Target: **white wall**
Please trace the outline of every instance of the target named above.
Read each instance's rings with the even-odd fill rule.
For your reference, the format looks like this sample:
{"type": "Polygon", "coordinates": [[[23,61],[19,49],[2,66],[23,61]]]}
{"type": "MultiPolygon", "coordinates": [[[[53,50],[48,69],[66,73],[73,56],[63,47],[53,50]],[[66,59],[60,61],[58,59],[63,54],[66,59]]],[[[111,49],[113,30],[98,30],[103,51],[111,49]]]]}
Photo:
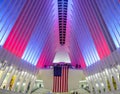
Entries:
{"type": "Polygon", "coordinates": [[[79,85],[79,81],[81,80],[85,80],[85,76],[81,70],[76,70],[72,69],[70,70],[69,71],[69,76],[68,83],[69,87],[68,87],[70,92],[70,90],[73,90],[78,89],[79,85]]]}
{"type": "MultiPolygon", "coordinates": [[[[85,78],[85,77],[82,71],[80,70],[70,69],[69,72],[69,79],[68,80],[69,90],[77,89],[79,87],[78,84],[80,80],[84,80],[85,78]]],[[[53,84],[53,69],[41,69],[38,76],[38,79],[43,80],[44,86],[46,89],[52,90],[53,84]]]]}
{"type": "Polygon", "coordinates": [[[41,69],[38,76],[38,79],[43,80],[44,88],[52,90],[53,84],[53,70],[51,69],[41,69]]]}

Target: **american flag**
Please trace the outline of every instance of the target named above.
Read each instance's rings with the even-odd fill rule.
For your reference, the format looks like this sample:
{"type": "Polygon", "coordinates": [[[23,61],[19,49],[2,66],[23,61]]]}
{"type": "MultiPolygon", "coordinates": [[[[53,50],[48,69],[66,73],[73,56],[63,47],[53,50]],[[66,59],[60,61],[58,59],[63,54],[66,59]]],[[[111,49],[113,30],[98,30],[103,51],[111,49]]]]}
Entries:
{"type": "Polygon", "coordinates": [[[56,66],[54,67],[54,71],[53,84],[53,92],[61,92],[59,93],[64,92],[68,92],[68,73],[69,69],[67,65],[65,66],[56,66]]]}

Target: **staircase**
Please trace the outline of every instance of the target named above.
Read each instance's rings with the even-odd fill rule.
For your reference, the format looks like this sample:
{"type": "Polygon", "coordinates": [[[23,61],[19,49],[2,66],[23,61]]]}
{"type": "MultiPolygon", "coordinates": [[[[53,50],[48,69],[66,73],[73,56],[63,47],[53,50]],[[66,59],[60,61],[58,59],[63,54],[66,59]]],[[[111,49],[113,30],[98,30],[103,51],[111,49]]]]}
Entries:
{"type": "MultiPolygon", "coordinates": [[[[39,88],[39,89],[30,94],[53,94],[52,92],[50,92],[51,91],[43,88],[39,88]]],[[[74,90],[75,92],[78,92],[78,94],[90,94],[88,91],[85,90],[83,88],[77,89],[77,90],[74,90]]],[[[68,92],[68,93],[56,93],[56,94],[73,94],[73,92],[68,92]]],[[[55,93],[54,94],[55,94],[55,93]]]]}
{"type": "Polygon", "coordinates": [[[3,89],[0,89],[0,94],[22,94],[24,93],[20,93],[7,90],[3,89]]]}
{"type": "Polygon", "coordinates": [[[51,91],[50,90],[42,88],[40,88],[35,91],[30,94],[53,94],[49,92],[51,91]]]}

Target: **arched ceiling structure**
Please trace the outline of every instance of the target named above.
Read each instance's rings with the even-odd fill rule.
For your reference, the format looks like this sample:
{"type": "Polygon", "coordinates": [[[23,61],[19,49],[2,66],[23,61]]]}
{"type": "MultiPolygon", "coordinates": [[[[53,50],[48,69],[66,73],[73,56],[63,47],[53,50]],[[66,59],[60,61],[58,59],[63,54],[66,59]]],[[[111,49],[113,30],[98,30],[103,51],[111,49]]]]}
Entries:
{"type": "Polygon", "coordinates": [[[46,65],[52,65],[56,54],[61,51],[61,50],[69,55],[71,63],[74,67],[77,64],[84,68],[108,56],[115,50],[120,47],[120,4],[119,0],[0,0],[0,46],[17,57],[24,61],[34,65],[40,69],[46,65]]]}

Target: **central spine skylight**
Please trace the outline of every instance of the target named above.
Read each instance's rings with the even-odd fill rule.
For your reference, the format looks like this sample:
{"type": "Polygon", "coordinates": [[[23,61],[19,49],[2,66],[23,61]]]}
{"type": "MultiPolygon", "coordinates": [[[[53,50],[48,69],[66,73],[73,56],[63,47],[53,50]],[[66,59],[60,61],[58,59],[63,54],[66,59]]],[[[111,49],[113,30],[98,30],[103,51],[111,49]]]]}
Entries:
{"type": "Polygon", "coordinates": [[[59,23],[59,36],[60,44],[63,45],[65,44],[66,33],[66,29],[67,17],[67,10],[68,4],[68,0],[58,0],[58,9],[59,23]]]}

